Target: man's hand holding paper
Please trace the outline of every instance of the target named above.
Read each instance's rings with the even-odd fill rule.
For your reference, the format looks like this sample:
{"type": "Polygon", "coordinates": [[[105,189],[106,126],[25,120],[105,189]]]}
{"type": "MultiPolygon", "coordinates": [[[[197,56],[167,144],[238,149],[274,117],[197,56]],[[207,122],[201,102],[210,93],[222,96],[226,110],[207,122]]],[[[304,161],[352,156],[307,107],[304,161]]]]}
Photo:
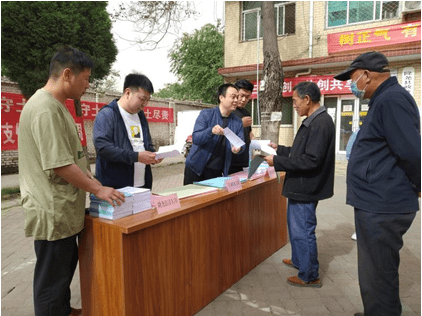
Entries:
{"type": "Polygon", "coordinates": [[[234,133],[227,127],[224,130],[224,134],[225,136],[229,141],[232,144],[232,152],[235,153],[239,152],[241,147],[246,144],[245,143],[245,142],[234,133]],[[234,152],[233,148],[235,148],[239,150],[235,151],[234,152]]]}

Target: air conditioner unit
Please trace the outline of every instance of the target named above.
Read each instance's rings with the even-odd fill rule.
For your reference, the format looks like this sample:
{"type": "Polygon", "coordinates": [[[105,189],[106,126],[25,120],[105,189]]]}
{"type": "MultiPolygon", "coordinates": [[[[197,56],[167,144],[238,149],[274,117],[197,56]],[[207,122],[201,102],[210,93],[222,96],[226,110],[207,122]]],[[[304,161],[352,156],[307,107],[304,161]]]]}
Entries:
{"type": "Polygon", "coordinates": [[[409,13],[419,11],[421,11],[421,1],[402,1],[402,13],[409,13]]]}

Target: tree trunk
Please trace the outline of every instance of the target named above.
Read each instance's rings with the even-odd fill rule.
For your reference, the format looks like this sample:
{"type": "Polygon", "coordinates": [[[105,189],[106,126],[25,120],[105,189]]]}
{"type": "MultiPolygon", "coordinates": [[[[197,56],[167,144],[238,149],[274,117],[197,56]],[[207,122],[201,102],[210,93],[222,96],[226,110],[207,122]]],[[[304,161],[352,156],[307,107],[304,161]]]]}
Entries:
{"type": "Polygon", "coordinates": [[[284,76],[278,46],[274,6],[274,2],[270,1],[264,1],[262,5],[263,31],[264,73],[265,88],[260,101],[261,119],[261,139],[268,139],[275,143],[279,143],[279,133],[280,121],[271,121],[271,113],[275,111],[281,112],[282,108],[282,96],[284,76]]]}

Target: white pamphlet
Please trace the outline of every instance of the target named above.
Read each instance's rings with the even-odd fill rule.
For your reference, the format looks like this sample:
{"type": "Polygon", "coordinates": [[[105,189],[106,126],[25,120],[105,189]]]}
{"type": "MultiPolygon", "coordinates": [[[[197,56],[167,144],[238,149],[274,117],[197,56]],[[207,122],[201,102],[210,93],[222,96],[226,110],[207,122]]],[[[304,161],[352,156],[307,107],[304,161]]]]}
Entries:
{"type": "Polygon", "coordinates": [[[239,148],[244,145],[245,145],[245,142],[240,138],[232,131],[227,127],[224,130],[224,134],[225,136],[234,147],[239,148]]]}
{"type": "Polygon", "coordinates": [[[167,158],[177,156],[181,154],[179,150],[176,148],[179,148],[175,145],[171,145],[167,146],[161,146],[156,154],[156,155],[155,159],[158,160],[163,158],[167,158]]]}
{"type": "Polygon", "coordinates": [[[277,155],[276,150],[273,148],[269,146],[270,140],[251,140],[250,148],[253,152],[253,150],[257,150],[260,151],[259,155],[264,156],[273,155],[277,155]]]}

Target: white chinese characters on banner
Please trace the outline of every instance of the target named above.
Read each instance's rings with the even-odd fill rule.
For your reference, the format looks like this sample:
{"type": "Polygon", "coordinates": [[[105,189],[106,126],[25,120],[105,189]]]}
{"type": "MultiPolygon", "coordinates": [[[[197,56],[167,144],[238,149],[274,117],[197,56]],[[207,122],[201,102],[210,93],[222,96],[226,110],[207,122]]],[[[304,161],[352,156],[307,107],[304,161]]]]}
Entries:
{"type": "Polygon", "coordinates": [[[7,143],[15,144],[16,141],[15,136],[19,135],[18,134],[19,127],[19,123],[16,123],[15,126],[12,125],[7,122],[3,125],[1,125],[1,127],[2,131],[6,138],[1,142],[4,144],[9,144],[7,143]]]}
{"type": "MultiPolygon", "coordinates": [[[[320,88],[321,94],[325,95],[344,94],[351,94],[350,86],[351,82],[350,80],[346,81],[340,81],[334,78],[334,76],[310,76],[306,77],[285,78],[283,84],[283,97],[289,97],[293,95],[293,89],[298,83],[307,81],[308,82],[314,82],[320,88]]],[[[254,89],[251,98],[256,100],[257,96],[257,88],[256,81],[251,81],[254,85],[254,89]]]]}

